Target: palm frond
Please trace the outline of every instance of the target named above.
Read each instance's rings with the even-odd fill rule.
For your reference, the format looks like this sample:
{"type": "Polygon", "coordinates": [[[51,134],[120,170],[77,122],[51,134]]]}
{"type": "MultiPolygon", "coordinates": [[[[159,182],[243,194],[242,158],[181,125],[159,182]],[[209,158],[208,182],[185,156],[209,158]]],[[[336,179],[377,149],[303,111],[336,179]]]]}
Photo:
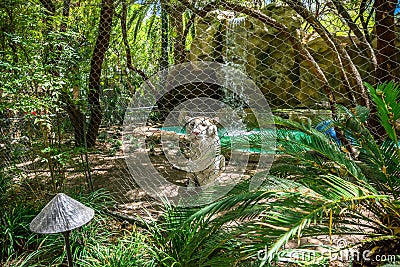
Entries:
{"type": "MultiPolygon", "coordinates": [[[[261,172],[256,174],[263,180],[263,184],[254,192],[249,191],[250,181],[242,181],[234,186],[232,190],[219,200],[206,206],[192,209],[169,208],[163,219],[162,227],[155,231],[159,246],[166,257],[165,263],[192,266],[222,266],[239,265],[258,256],[261,250],[268,249],[260,264],[262,266],[278,259],[278,252],[290,252],[284,246],[290,241],[305,237],[345,235],[368,236],[367,242],[398,238],[395,234],[400,224],[400,203],[397,199],[397,192],[400,187],[399,176],[400,171],[398,143],[390,138],[381,144],[376,141],[368,129],[366,123],[369,113],[368,109],[358,106],[351,110],[338,105],[339,116],[337,120],[332,120],[322,129],[318,130],[306,125],[276,117],[276,123],[280,128],[275,135],[281,153],[270,174],[261,172]],[[349,156],[339,142],[327,136],[324,132],[332,127],[341,130],[360,153],[357,160],[349,156]]],[[[258,132],[251,135],[229,140],[231,147],[246,145],[251,147],[263,148],[270,138],[267,133],[258,132]]],[[[397,107],[392,103],[397,95],[393,94],[383,102],[397,113],[397,107]]],[[[307,248],[299,247],[291,250],[300,252],[307,248]]]]}
{"type": "Polygon", "coordinates": [[[399,158],[398,147],[395,142],[389,139],[384,141],[380,146],[373,136],[367,128],[365,123],[368,112],[365,108],[358,107],[354,113],[342,106],[338,106],[338,108],[342,113],[346,115],[345,124],[338,127],[346,127],[347,135],[351,136],[354,144],[358,149],[360,153],[358,157],[361,161],[361,163],[357,163],[364,173],[368,173],[369,182],[371,183],[382,192],[387,192],[396,196],[399,186],[399,179],[397,178],[399,173],[399,158]]]}
{"type": "MultiPolygon", "coordinates": [[[[367,195],[356,197],[344,198],[333,201],[326,200],[292,194],[288,195],[278,201],[267,204],[272,208],[262,215],[262,221],[256,224],[252,229],[252,236],[254,236],[251,248],[248,248],[248,253],[254,253],[260,249],[265,245],[268,245],[268,252],[265,258],[265,263],[272,260],[282,247],[290,240],[303,235],[313,236],[350,233],[355,231],[352,221],[347,222],[349,227],[338,227],[334,228],[335,224],[343,225],[340,214],[343,210],[353,205],[356,207],[361,204],[369,202],[372,199],[385,199],[386,197],[367,195]]],[[[365,233],[358,232],[360,235],[365,233]]]]}
{"type": "Polygon", "coordinates": [[[400,104],[398,101],[400,97],[400,86],[391,81],[392,82],[386,82],[377,86],[376,89],[368,83],[365,84],[369,90],[371,97],[375,104],[377,108],[378,116],[380,120],[382,125],[390,139],[397,143],[398,141],[396,130],[396,122],[400,117],[400,104]]]}
{"type": "Polygon", "coordinates": [[[374,189],[369,186],[365,176],[355,162],[339,149],[336,143],[335,143],[324,134],[315,129],[306,126],[299,123],[276,117],[276,124],[292,129],[298,130],[304,133],[306,135],[301,135],[295,138],[289,133],[283,134],[277,133],[277,140],[284,152],[288,154],[302,162],[308,161],[312,164],[316,164],[321,167],[321,156],[326,158],[330,161],[335,163],[335,165],[339,166],[352,178],[364,184],[369,190],[374,191],[374,189]],[[308,150],[316,153],[317,154],[307,153],[308,150]]]}

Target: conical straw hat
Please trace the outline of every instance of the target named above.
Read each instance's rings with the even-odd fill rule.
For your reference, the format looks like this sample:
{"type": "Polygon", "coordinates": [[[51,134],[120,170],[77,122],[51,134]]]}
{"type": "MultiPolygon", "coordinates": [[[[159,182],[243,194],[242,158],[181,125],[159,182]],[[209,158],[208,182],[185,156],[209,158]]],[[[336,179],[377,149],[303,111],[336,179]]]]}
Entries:
{"type": "Polygon", "coordinates": [[[46,234],[66,232],[81,226],[89,222],[93,218],[94,214],[94,210],[88,207],[66,195],[62,193],[59,193],[52,199],[32,221],[30,224],[30,229],[32,232],[46,234]]]}

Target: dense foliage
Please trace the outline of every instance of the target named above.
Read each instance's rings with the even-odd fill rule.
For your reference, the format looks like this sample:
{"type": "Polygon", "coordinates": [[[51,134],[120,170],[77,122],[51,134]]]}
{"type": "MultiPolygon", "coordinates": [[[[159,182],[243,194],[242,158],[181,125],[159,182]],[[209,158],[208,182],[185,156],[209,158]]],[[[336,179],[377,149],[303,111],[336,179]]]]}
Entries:
{"type": "MultiPolygon", "coordinates": [[[[316,34],[325,42],[338,68],[338,83],[348,91],[349,107],[336,105],[336,94],[325,70],[325,62],[318,62],[299,37],[288,31],[285,25],[260,12],[266,3],[262,1],[184,1],[40,0],[36,1],[2,0],[0,7],[0,266],[57,266],[66,263],[62,235],[37,235],[29,231],[29,223],[57,191],[63,191],[97,211],[93,222],[71,233],[72,249],[77,266],[258,266],[290,263],[318,266],[329,263],[330,258],[323,252],[341,253],[335,243],[338,238],[345,238],[347,247],[359,251],[371,251],[371,255],[400,255],[400,179],[400,148],[398,135],[400,114],[400,87],[394,81],[399,80],[399,55],[395,40],[395,0],[347,1],[300,1],[294,0],[270,1],[292,8],[303,20],[300,35],[312,37],[316,34]],[[245,15],[279,31],[307,64],[307,69],[320,83],[332,116],[322,130],[311,125],[276,117],[276,124],[279,128],[277,159],[269,174],[256,173],[266,181],[256,192],[248,192],[248,181],[243,181],[224,197],[212,204],[196,208],[175,208],[166,203],[161,217],[150,219],[138,218],[136,224],[104,211],[116,208],[110,193],[93,188],[89,156],[107,148],[106,156],[116,156],[122,144],[118,130],[123,121],[127,105],[144,80],[160,70],[186,61],[197,30],[197,20],[218,9],[231,12],[232,21],[240,23],[245,15]],[[363,84],[360,72],[340,40],[350,34],[358,53],[372,66],[367,76],[369,84],[363,84]],[[297,257],[303,253],[315,256],[308,258],[297,257]],[[321,246],[319,239],[330,240],[321,246]]],[[[353,267],[376,264],[354,260],[353,267]]],[[[264,138],[254,138],[252,146],[260,147],[257,141],[264,138]]],[[[176,97],[171,93],[165,100],[176,97]]]]}

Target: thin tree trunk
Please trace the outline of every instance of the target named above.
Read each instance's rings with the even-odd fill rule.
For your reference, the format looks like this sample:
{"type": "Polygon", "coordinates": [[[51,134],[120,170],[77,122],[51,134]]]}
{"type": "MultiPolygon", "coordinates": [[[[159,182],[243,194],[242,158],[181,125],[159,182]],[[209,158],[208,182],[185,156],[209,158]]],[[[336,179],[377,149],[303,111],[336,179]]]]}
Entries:
{"type": "Polygon", "coordinates": [[[65,92],[63,92],[62,95],[61,100],[64,104],[69,118],[74,129],[74,134],[75,146],[79,147],[83,147],[85,143],[85,130],[84,132],[85,126],[85,117],[84,115],[77,105],[72,101],[70,96],[65,92]]]}
{"type": "Polygon", "coordinates": [[[67,21],[69,16],[70,8],[70,0],[64,0],[62,15],[63,15],[63,20],[61,26],[61,32],[65,32],[67,27],[67,21]]]}
{"type": "MultiPolygon", "coordinates": [[[[5,30],[12,34],[12,35],[15,34],[13,14],[13,11],[11,10],[5,5],[4,6],[0,4],[0,8],[5,9],[7,14],[9,18],[9,23],[6,23],[6,26],[7,25],[5,30]]],[[[17,47],[13,39],[12,38],[8,38],[9,40],[9,45],[12,51],[13,57],[13,61],[15,64],[19,62],[17,47]]],[[[5,49],[4,47],[5,43],[5,38],[1,38],[3,46],[3,52],[5,49]]],[[[5,53],[2,55],[5,56],[5,53]]]]}
{"type": "MultiPolygon", "coordinates": [[[[359,8],[359,13],[358,17],[360,20],[362,27],[364,35],[368,43],[371,44],[371,36],[368,28],[369,18],[370,20],[370,15],[368,15],[367,20],[365,20],[364,15],[367,9],[367,1],[369,0],[361,0],[359,8]]],[[[371,14],[372,14],[372,12],[368,13],[371,14]]],[[[357,21],[357,18],[354,20],[357,21]]]]}
{"type": "MultiPolygon", "coordinates": [[[[373,75],[374,77],[377,69],[377,58],[376,58],[374,50],[372,46],[368,41],[367,38],[352,19],[350,15],[347,11],[343,6],[341,1],[339,0],[332,0],[332,1],[341,17],[346,21],[346,23],[353,32],[359,41],[364,51],[360,51],[362,52],[366,52],[373,66],[374,71],[373,75]]],[[[362,16],[362,14],[359,15],[362,16]]]]}
{"type": "MultiPolygon", "coordinates": [[[[54,3],[50,0],[40,0],[40,1],[44,8],[44,16],[42,20],[42,21],[44,25],[44,29],[42,33],[45,38],[47,39],[49,35],[49,34],[53,29],[53,18],[55,15],[55,7],[54,3]]],[[[54,51],[54,47],[52,46],[45,46],[44,49],[44,62],[43,60],[44,66],[42,67],[46,67],[49,65],[54,63],[53,61],[52,63],[51,55],[54,51]]],[[[49,70],[50,74],[57,76],[58,71],[57,73],[53,68],[49,70]]],[[[47,41],[50,45],[50,40],[46,40],[47,41]]]]}
{"type": "Polygon", "coordinates": [[[169,63],[169,59],[168,45],[169,47],[168,32],[169,29],[168,24],[168,13],[167,13],[165,4],[162,3],[161,6],[161,50],[160,67],[162,70],[168,68],[169,63]]]}
{"type": "Polygon", "coordinates": [[[127,22],[127,5],[126,1],[123,1],[122,4],[121,19],[121,23],[122,37],[125,48],[126,54],[126,60],[127,68],[132,71],[140,75],[143,80],[147,80],[148,78],[145,73],[141,70],[132,65],[132,59],[130,47],[128,40],[127,31],[126,20],[127,22]]]}
{"type": "Polygon", "coordinates": [[[346,69],[349,75],[347,77],[346,73],[343,73],[351,83],[351,84],[360,95],[361,97],[360,104],[364,106],[369,107],[370,103],[368,95],[365,90],[361,76],[344,47],[331,35],[321,23],[321,22],[316,19],[300,1],[296,0],[285,0],[286,3],[300,15],[309,23],[311,24],[316,31],[324,40],[331,48],[335,55],[338,61],[339,65],[339,71],[346,69]]]}
{"type": "Polygon", "coordinates": [[[156,94],[156,90],[157,91],[155,87],[148,78],[146,74],[141,70],[136,67],[132,64],[132,60],[130,46],[128,41],[127,30],[126,22],[127,20],[127,6],[126,1],[122,1],[121,19],[121,23],[122,37],[126,52],[126,61],[127,67],[129,70],[134,72],[140,75],[141,77],[145,82],[148,87],[156,94]]]}
{"type": "Polygon", "coordinates": [[[169,7],[170,15],[171,26],[173,30],[175,33],[173,39],[174,49],[173,54],[174,52],[174,64],[179,64],[183,62],[185,58],[184,51],[185,53],[185,48],[182,43],[183,36],[184,32],[183,27],[183,12],[184,10],[181,5],[176,4],[171,7],[169,7]]]}
{"type": "MultiPolygon", "coordinates": [[[[79,107],[72,101],[70,96],[65,93],[63,97],[64,97],[64,102],[66,106],[66,110],[71,121],[71,123],[74,129],[75,146],[80,147],[84,146],[85,134],[85,117],[79,107]]],[[[64,0],[63,9],[62,13],[63,19],[60,29],[61,32],[66,32],[67,28],[67,21],[69,16],[70,10],[70,0],[64,0]]],[[[59,53],[61,53],[62,47],[58,46],[59,53]]],[[[78,95],[72,96],[77,98],[80,96],[78,95]]],[[[75,92],[75,87],[74,90],[75,92]]]]}
{"type": "Polygon", "coordinates": [[[106,52],[108,48],[112,26],[112,22],[114,10],[113,0],[102,0],[101,12],[100,17],[98,34],[94,50],[91,61],[91,68],[89,78],[89,89],[88,100],[90,107],[90,119],[86,135],[87,147],[94,147],[97,137],[102,118],[102,109],[100,103],[100,82],[102,66],[106,52]]]}

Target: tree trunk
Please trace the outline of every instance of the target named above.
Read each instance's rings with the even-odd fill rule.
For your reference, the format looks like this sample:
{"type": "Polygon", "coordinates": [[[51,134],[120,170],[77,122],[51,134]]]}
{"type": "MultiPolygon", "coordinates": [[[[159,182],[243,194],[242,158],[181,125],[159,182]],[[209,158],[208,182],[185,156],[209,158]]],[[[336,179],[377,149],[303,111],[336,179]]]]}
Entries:
{"type": "Polygon", "coordinates": [[[375,17],[375,28],[377,40],[377,60],[378,66],[377,70],[376,79],[377,83],[381,83],[392,80],[396,80],[399,81],[399,78],[395,73],[398,67],[398,52],[396,48],[395,42],[396,38],[395,33],[395,26],[394,13],[396,8],[397,0],[375,0],[374,6],[376,14],[375,17]]]}
{"type": "MultiPolygon", "coordinates": [[[[374,6],[375,10],[375,32],[377,40],[377,49],[376,53],[377,63],[376,77],[375,82],[378,84],[392,80],[399,81],[399,77],[395,73],[398,69],[398,54],[395,44],[395,28],[394,13],[396,8],[397,0],[375,0],[374,6]]],[[[386,132],[382,126],[377,115],[377,109],[374,104],[371,109],[371,115],[369,121],[369,128],[377,140],[383,141],[386,135],[386,132]]]]}
{"type": "Polygon", "coordinates": [[[77,105],[73,103],[72,102],[69,95],[65,94],[65,98],[68,98],[62,101],[66,104],[66,110],[71,121],[71,123],[74,129],[74,133],[75,145],[77,147],[83,147],[85,143],[85,117],[84,115],[77,105]]]}
{"type": "MultiPolygon", "coordinates": [[[[46,40],[46,42],[50,44],[51,42],[48,37],[49,37],[49,33],[53,30],[53,19],[56,14],[55,13],[55,7],[54,3],[50,0],[40,0],[40,1],[44,8],[44,16],[42,20],[43,24],[44,24],[44,28],[42,32],[43,35],[46,40]]],[[[54,59],[52,55],[54,52],[54,47],[51,45],[47,46],[44,46],[44,62],[45,66],[49,65],[54,64],[54,59]]],[[[60,74],[52,68],[51,67],[49,71],[52,75],[56,76],[60,74]]]]}
{"type": "Polygon", "coordinates": [[[62,15],[63,15],[63,20],[61,26],[61,31],[64,32],[66,31],[67,25],[67,21],[69,16],[70,6],[70,0],[64,0],[62,15]]]}
{"type": "Polygon", "coordinates": [[[180,5],[173,5],[173,6],[169,8],[170,19],[171,23],[170,22],[171,27],[175,34],[173,36],[172,41],[174,45],[174,51],[173,49],[174,59],[174,64],[179,64],[183,62],[185,58],[185,45],[182,41],[184,33],[183,20],[183,13],[185,9],[180,5]]]}
{"type": "Polygon", "coordinates": [[[122,1],[121,19],[121,23],[122,37],[125,48],[126,54],[126,63],[127,67],[129,70],[134,72],[141,76],[141,77],[145,82],[148,78],[147,75],[141,70],[137,68],[132,64],[132,60],[131,51],[128,39],[127,28],[127,5],[126,1],[122,1]]]}
{"type": "Polygon", "coordinates": [[[90,120],[87,131],[86,139],[88,148],[93,147],[95,144],[102,118],[102,109],[100,103],[100,82],[102,65],[104,60],[105,54],[108,48],[112,26],[112,22],[114,10],[113,0],[102,0],[101,12],[100,17],[98,34],[94,50],[91,61],[91,67],[89,79],[89,89],[88,100],[90,108],[90,120]]]}
{"type": "Polygon", "coordinates": [[[363,82],[360,74],[347,52],[337,39],[334,37],[332,35],[321,23],[304,5],[301,1],[297,0],[285,0],[285,4],[286,3],[309,23],[327,44],[331,49],[335,56],[338,62],[339,67],[339,71],[342,71],[341,75],[346,80],[342,82],[348,83],[346,81],[348,80],[353,88],[357,91],[360,96],[359,104],[369,108],[369,98],[363,85],[363,82]],[[344,70],[348,71],[346,74],[344,70]]]}
{"type": "MultiPolygon", "coordinates": [[[[342,4],[342,1],[338,0],[332,0],[332,1],[336,8],[338,12],[343,19],[357,38],[359,40],[361,47],[361,51],[359,52],[363,52],[367,54],[373,66],[373,71],[372,76],[376,76],[377,62],[375,52],[372,46],[368,41],[368,35],[366,36],[361,30],[351,17],[351,16],[342,4]]],[[[361,19],[364,15],[360,14],[359,14],[361,19]]]]}
{"type": "Polygon", "coordinates": [[[161,70],[168,68],[169,62],[168,57],[169,59],[168,46],[169,46],[168,35],[169,28],[168,23],[168,14],[166,10],[165,4],[162,3],[161,8],[161,51],[160,66],[161,70]]]}

